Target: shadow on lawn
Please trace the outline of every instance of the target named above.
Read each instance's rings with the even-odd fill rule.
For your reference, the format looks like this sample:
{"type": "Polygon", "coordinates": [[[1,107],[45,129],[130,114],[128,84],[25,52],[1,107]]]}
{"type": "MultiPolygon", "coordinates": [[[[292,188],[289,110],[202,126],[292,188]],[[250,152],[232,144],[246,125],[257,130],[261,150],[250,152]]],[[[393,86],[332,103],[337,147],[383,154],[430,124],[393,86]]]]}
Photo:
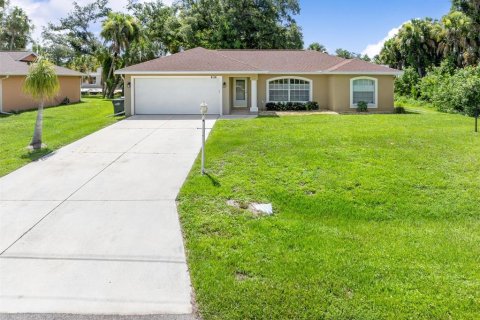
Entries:
{"type": "Polygon", "coordinates": [[[216,178],[212,175],[208,173],[205,173],[206,177],[211,181],[213,186],[218,187],[222,186],[221,185],[218,179],[216,178]]]}
{"type": "Polygon", "coordinates": [[[425,114],[420,111],[412,110],[405,110],[405,112],[401,113],[393,113],[393,115],[418,115],[425,114]]]}
{"type": "Polygon", "coordinates": [[[48,148],[43,148],[39,150],[33,151],[28,151],[20,156],[23,159],[29,159],[30,161],[34,161],[39,159],[53,152],[53,149],[51,149],[47,147],[48,148]]]}

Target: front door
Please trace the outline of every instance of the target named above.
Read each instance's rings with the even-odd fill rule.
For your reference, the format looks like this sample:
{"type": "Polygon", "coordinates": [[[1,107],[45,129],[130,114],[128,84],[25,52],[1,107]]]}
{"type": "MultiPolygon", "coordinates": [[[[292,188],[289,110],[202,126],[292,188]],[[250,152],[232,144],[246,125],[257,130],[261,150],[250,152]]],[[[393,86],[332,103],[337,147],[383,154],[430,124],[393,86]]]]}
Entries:
{"type": "Polygon", "coordinates": [[[247,79],[245,78],[234,78],[234,107],[247,107],[248,90],[247,89],[247,79]]]}

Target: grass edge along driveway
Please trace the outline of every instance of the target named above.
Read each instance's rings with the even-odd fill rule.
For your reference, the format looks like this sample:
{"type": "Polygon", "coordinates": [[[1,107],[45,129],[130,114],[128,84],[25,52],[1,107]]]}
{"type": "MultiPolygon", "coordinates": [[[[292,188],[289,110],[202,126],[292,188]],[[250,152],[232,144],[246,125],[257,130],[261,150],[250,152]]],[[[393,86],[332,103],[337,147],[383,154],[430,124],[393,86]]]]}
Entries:
{"type": "Polygon", "coordinates": [[[91,97],[87,98],[82,98],[82,102],[62,106],[46,108],[44,114],[43,142],[48,146],[41,150],[32,152],[26,149],[32,138],[36,115],[36,110],[28,111],[13,115],[0,117],[0,177],[7,174],[32,161],[36,160],[49,153],[59,148],[118,121],[124,117],[112,117],[113,109],[111,101],[97,97],[91,97]]]}
{"type": "Polygon", "coordinates": [[[179,210],[186,241],[188,261],[199,310],[204,319],[471,319],[480,315],[480,208],[478,204],[480,197],[480,135],[473,133],[472,118],[432,112],[423,114],[389,115],[308,116],[218,121],[207,142],[207,176],[201,176],[197,160],[179,196],[179,210]],[[227,200],[272,202],[276,213],[273,217],[254,217],[248,211],[226,206],[227,200]]]}

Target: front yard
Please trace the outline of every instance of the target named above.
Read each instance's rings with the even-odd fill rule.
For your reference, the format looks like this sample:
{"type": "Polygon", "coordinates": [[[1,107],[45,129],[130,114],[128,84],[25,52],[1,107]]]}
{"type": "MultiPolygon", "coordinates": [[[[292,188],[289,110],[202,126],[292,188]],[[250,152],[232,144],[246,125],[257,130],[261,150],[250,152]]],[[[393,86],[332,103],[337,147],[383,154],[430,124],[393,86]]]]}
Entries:
{"type": "Polygon", "coordinates": [[[112,104],[110,100],[105,100],[98,97],[91,98],[83,98],[82,102],[65,106],[46,108],[44,112],[44,130],[43,140],[47,148],[34,152],[29,152],[26,148],[30,142],[32,137],[37,111],[32,111],[24,112],[17,115],[4,116],[0,116],[0,177],[32,161],[37,159],[50,152],[117,121],[123,117],[109,117],[113,112],[112,104]]]}
{"type": "Polygon", "coordinates": [[[207,143],[207,176],[199,175],[199,160],[195,165],[179,196],[179,209],[186,240],[190,270],[200,312],[206,319],[475,319],[480,313],[480,135],[473,133],[473,119],[461,116],[431,112],[423,114],[348,116],[265,117],[250,120],[218,121],[207,143]],[[275,215],[271,217],[254,217],[249,211],[228,206],[229,199],[246,202],[257,201],[273,203],[275,215]]]}

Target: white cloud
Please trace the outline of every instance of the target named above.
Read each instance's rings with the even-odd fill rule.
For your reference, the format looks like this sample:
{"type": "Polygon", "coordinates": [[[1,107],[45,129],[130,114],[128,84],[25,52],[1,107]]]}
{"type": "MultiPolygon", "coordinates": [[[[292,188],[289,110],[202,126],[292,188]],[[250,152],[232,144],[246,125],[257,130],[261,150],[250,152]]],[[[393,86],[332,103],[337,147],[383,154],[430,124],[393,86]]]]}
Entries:
{"type": "Polygon", "coordinates": [[[392,29],[388,32],[387,36],[378,42],[374,44],[370,44],[362,51],[362,55],[366,54],[370,57],[372,58],[376,55],[379,54],[385,42],[390,39],[397,35],[402,26],[407,22],[404,22],[398,27],[392,29]]]}
{"type": "MultiPolygon", "coordinates": [[[[32,36],[35,41],[40,41],[43,27],[47,26],[48,22],[56,23],[61,18],[66,16],[73,8],[73,1],[61,0],[44,0],[40,1],[36,0],[11,0],[11,6],[17,6],[23,8],[35,26],[32,36]]],[[[128,0],[109,0],[109,5],[113,11],[126,11],[126,7],[128,0]]],[[[93,0],[76,0],[77,4],[84,5],[93,2],[93,0]]],[[[170,5],[172,4],[173,0],[164,0],[163,3],[170,5]]],[[[140,2],[148,2],[148,0],[140,0],[140,2]]]]}

